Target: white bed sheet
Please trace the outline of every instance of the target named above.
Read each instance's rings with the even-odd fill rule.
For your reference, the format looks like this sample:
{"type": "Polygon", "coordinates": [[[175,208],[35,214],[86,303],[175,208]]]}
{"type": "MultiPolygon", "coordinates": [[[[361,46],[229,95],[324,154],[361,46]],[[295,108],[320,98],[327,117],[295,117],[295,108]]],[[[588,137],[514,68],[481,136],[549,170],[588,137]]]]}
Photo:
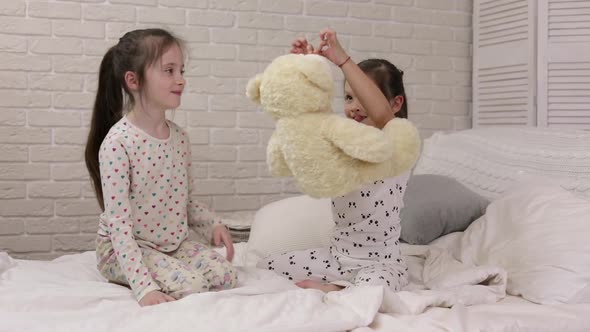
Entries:
{"type": "MultiPolygon", "coordinates": [[[[6,253],[0,252],[0,332],[41,331],[123,331],[128,332],[169,331],[341,331],[369,325],[377,312],[383,296],[383,290],[377,286],[335,293],[325,297],[321,291],[300,289],[287,280],[268,271],[247,267],[239,267],[239,287],[231,290],[191,295],[181,300],[155,306],[140,308],[128,288],[105,282],[96,269],[94,252],[63,256],[51,262],[13,260],[6,253]]],[[[236,266],[243,263],[245,244],[236,244],[236,266]]]]}
{"type": "MultiPolygon", "coordinates": [[[[384,331],[542,331],[576,332],[590,331],[590,304],[541,306],[516,297],[508,297],[497,303],[468,306],[456,305],[451,308],[428,308],[424,313],[413,315],[378,313],[385,297],[381,287],[354,288],[325,295],[319,291],[298,289],[290,282],[267,271],[244,266],[246,244],[237,244],[235,263],[239,268],[240,286],[234,290],[194,295],[172,303],[144,308],[139,307],[128,289],[105,282],[95,269],[94,252],[65,256],[50,262],[13,260],[4,253],[0,253],[0,331],[203,331],[342,331],[351,330],[355,332],[384,331]]],[[[448,247],[455,244],[452,234],[437,242],[437,247],[448,247]]],[[[420,275],[419,259],[409,265],[414,275],[420,275]]]]}

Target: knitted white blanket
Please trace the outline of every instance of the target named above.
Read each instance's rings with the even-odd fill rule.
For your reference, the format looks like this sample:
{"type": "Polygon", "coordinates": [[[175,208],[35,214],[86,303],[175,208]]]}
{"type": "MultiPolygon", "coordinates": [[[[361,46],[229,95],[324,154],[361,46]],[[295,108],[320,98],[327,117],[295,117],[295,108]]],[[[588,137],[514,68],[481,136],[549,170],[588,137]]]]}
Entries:
{"type": "Polygon", "coordinates": [[[555,130],[542,128],[495,127],[497,128],[480,128],[446,134],[438,133],[425,141],[422,155],[415,170],[414,174],[439,174],[454,178],[479,194],[493,200],[515,183],[521,180],[540,178],[557,182],[564,188],[590,199],[590,132],[580,131],[555,130]]]}

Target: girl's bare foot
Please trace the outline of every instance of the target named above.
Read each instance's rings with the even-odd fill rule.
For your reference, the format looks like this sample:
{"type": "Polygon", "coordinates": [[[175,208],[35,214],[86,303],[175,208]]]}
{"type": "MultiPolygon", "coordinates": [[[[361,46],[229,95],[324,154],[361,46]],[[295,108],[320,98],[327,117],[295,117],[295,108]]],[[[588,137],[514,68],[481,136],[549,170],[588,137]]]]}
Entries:
{"type": "Polygon", "coordinates": [[[322,291],[326,293],[329,292],[334,291],[338,291],[344,288],[345,287],[338,286],[333,284],[329,284],[318,281],[307,279],[309,280],[305,280],[295,283],[298,287],[306,289],[317,289],[322,291]]]}

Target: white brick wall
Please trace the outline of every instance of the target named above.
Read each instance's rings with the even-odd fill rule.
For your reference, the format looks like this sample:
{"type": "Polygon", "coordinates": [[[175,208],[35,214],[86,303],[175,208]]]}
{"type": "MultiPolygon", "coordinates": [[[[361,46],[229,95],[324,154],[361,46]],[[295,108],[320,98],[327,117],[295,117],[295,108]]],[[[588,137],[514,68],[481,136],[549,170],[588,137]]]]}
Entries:
{"type": "MultiPolygon", "coordinates": [[[[275,57],[288,52],[290,41],[297,36],[306,36],[316,43],[318,30],[326,26],[334,27],[339,33],[342,42],[356,61],[371,57],[384,57],[404,69],[411,116],[426,138],[435,130],[452,130],[469,128],[471,112],[471,0],[69,0],[65,1],[1,0],[0,5],[0,247],[16,257],[48,259],[66,253],[92,249],[99,211],[83,161],[83,151],[96,87],[97,71],[102,55],[125,31],[138,27],[165,27],[184,38],[190,49],[190,60],[187,66],[188,87],[181,108],[174,113],[174,120],[187,128],[191,136],[196,175],[200,181],[196,194],[218,211],[254,210],[265,204],[298,193],[292,181],[270,177],[265,164],[265,145],[272,132],[273,122],[244,97],[245,86],[249,78],[261,70],[275,57]]],[[[336,110],[340,113],[342,80],[339,76],[336,110]]]]}

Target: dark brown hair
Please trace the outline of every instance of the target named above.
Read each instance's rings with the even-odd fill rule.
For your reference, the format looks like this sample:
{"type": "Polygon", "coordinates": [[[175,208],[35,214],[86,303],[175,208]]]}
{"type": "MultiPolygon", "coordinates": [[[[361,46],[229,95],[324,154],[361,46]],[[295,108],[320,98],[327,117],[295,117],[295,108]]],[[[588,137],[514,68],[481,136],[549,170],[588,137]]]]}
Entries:
{"type": "Polygon", "coordinates": [[[403,71],[400,70],[394,65],[388,61],[383,59],[368,59],[360,62],[358,65],[362,71],[370,77],[377,85],[386,98],[391,101],[397,96],[404,96],[404,102],[400,110],[394,116],[398,118],[408,118],[408,104],[403,82],[403,71]]]}
{"type": "Polygon", "coordinates": [[[111,127],[123,117],[124,108],[129,109],[133,107],[135,100],[125,82],[125,74],[130,71],[136,73],[139,86],[143,86],[145,79],[145,69],[159,60],[164,52],[170,47],[175,44],[182,48],[182,42],[166,30],[160,29],[142,29],[128,32],[120,38],[118,43],[110,48],[103,57],[99,71],[98,88],[94,104],[91,124],[85,151],[85,159],[99,204],[103,210],[104,205],[99,162],[99,152],[101,144],[111,127]],[[127,102],[124,101],[124,93],[127,98],[127,102]]]}

